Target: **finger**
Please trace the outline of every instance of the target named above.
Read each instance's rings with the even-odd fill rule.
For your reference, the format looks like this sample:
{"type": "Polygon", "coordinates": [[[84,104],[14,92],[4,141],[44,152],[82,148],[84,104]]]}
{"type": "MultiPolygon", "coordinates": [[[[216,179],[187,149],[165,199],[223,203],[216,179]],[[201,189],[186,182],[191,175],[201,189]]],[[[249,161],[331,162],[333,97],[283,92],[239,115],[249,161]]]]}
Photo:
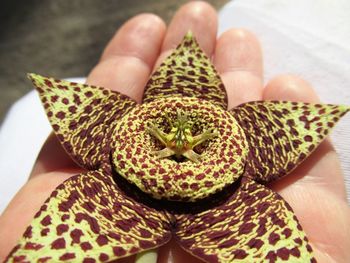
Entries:
{"type": "Polygon", "coordinates": [[[157,262],[160,263],[178,263],[176,262],[183,263],[183,262],[190,263],[203,263],[203,261],[190,254],[180,247],[178,243],[173,238],[172,240],[163,246],[159,249],[157,262]]]}
{"type": "Polygon", "coordinates": [[[320,100],[316,93],[309,83],[302,79],[296,76],[292,75],[280,75],[268,82],[264,91],[263,96],[263,100],[281,100],[298,101],[303,102],[316,103],[320,102],[320,100]]]}
{"type": "Polygon", "coordinates": [[[166,27],[163,21],[157,16],[150,14],[141,14],[131,19],[122,26],[107,46],[100,61],[91,72],[87,79],[87,83],[100,86],[118,91],[140,102],[143,93],[143,89],[149,77],[155,61],[159,54],[166,27]]]}
{"type": "Polygon", "coordinates": [[[207,3],[199,1],[191,2],[184,5],[177,11],[169,25],[162,45],[161,53],[155,65],[156,69],[164,59],[171,54],[172,50],[179,44],[187,32],[191,31],[195,37],[203,51],[211,58],[215,45],[217,30],[217,15],[215,9],[207,3]]]}
{"type": "Polygon", "coordinates": [[[214,58],[214,63],[221,76],[227,91],[228,99],[228,107],[229,109],[242,103],[255,100],[261,100],[263,87],[263,69],[262,54],[260,44],[256,37],[251,33],[242,29],[231,29],[222,34],[217,41],[214,58]]]}
{"type": "Polygon", "coordinates": [[[50,171],[54,171],[69,167],[75,169],[81,169],[69,156],[64,149],[55,135],[52,132],[47,139],[42,149],[41,149],[35,164],[30,175],[30,179],[40,174],[49,172],[50,171]]]}
{"type": "MultiPolygon", "coordinates": [[[[293,174],[293,176],[288,176],[283,180],[277,182],[275,186],[281,190],[286,186],[291,184],[292,181],[298,181],[298,185],[309,186],[311,187],[315,185],[322,186],[336,195],[346,200],[346,195],[343,177],[337,155],[329,140],[325,140],[315,151],[293,174]]],[[[263,100],[281,100],[298,101],[315,103],[319,102],[319,99],[312,87],[305,81],[295,76],[287,75],[283,75],[274,79],[267,84],[263,96],[263,100]]]]}

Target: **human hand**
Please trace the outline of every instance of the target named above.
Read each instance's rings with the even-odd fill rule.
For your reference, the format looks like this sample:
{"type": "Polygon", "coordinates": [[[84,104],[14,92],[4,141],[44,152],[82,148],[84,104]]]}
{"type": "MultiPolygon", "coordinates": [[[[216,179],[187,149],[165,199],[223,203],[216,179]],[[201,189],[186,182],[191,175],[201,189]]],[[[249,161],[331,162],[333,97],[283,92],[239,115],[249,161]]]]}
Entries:
{"type": "MultiPolygon", "coordinates": [[[[116,90],[140,102],[142,97],[143,89],[151,73],[181,40],[189,29],[193,32],[202,48],[213,61],[222,78],[227,90],[230,108],[247,101],[266,99],[317,102],[318,98],[306,82],[293,76],[277,76],[264,87],[262,77],[262,55],[258,41],[252,34],[244,30],[233,29],[226,32],[216,40],[217,26],[216,12],[207,4],[200,2],[192,2],[184,6],[178,11],[167,29],[161,19],[149,14],[136,16],[128,21],[116,34],[106,48],[99,63],[92,71],[87,79],[88,83],[116,90]]],[[[317,259],[321,262],[345,262],[350,256],[347,249],[350,245],[350,210],[347,204],[343,180],[336,154],[329,141],[325,141],[299,168],[285,178],[273,184],[272,188],[281,194],[293,208],[309,238],[317,259]]],[[[68,157],[55,138],[51,137],[41,152],[30,179],[12,201],[0,219],[0,259],[4,258],[22,234],[36,212],[55,187],[71,176],[82,171],[68,157]]],[[[175,262],[194,262],[198,260],[185,253],[176,244],[172,243],[160,249],[159,255],[161,262],[166,262],[169,256],[175,262]]]]}

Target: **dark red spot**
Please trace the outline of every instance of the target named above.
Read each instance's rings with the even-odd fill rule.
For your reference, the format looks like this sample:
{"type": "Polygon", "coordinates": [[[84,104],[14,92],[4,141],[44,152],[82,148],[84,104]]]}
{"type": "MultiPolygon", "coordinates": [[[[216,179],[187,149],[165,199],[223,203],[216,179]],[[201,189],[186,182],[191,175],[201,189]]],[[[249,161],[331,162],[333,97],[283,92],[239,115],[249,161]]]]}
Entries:
{"type": "Polygon", "coordinates": [[[100,214],[104,216],[107,220],[112,221],[113,219],[113,215],[111,211],[107,209],[104,209],[100,211],[100,214]]]}
{"type": "Polygon", "coordinates": [[[221,231],[219,230],[211,232],[210,231],[207,235],[210,240],[219,240],[223,239],[231,234],[231,231],[227,229],[228,230],[221,230],[221,231]]]}
{"type": "Polygon", "coordinates": [[[47,236],[47,235],[50,231],[50,229],[48,228],[43,228],[45,229],[42,229],[40,234],[42,235],[40,236],[47,236]]]}
{"type": "Polygon", "coordinates": [[[205,184],[204,182],[205,187],[209,187],[208,188],[213,186],[214,185],[212,181],[205,181],[205,184]]]}
{"type": "Polygon", "coordinates": [[[120,234],[111,232],[109,233],[108,234],[109,237],[118,241],[122,240],[121,239],[121,238],[120,234]]]}
{"type": "Polygon", "coordinates": [[[61,235],[62,233],[67,232],[69,228],[68,225],[64,224],[61,224],[57,226],[56,229],[57,235],[61,235]]]}
{"type": "Polygon", "coordinates": [[[218,248],[229,248],[235,246],[238,242],[238,240],[233,238],[231,238],[227,240],[218,244],[218,248]]]}
{"type": "Polygon", "coordinates": [[[312,252],[312,249],[310,245],[308,244],[307,243],[306,248],[308,252],[312,252]]]}
{"type": "Polygon", "coordinates": [[[294,241],[296,243],[300,245],[301,245],[303,241],[299,238],[295,238],[294,241]]]}
{"type": "Polygon", "coordinates": [[[238,249],[236,250],[232,253],[236,256],[233,258],[238,259],[243,259],[247,257],[248,255],[245,251],[241,249],[238,249]]]}
{"type": "Polygon", "coordinates": [[[46,86],[51,87],[53,86],[51,81],[47,79],[45,79],[44,82],[46,86]]]}
{"type": "Polygon", "coordinates": [[[295,257],[299,258],[301,254],[300,253],[299,249],[295,247],[296,248],[292,248],[290,251],[290,255],[294,256],[295,257]]]}
{"type": "Polygon", "coordinates": [[[257,211],[261,214],[267,211],[270,205],[268,202],[262,202],[264,203],[259,203],[257,207],[257,211]]]}
{"type": "Polygon", "coordinates": [[[255,248],[259,250],[262,246],[265,243],[262,240],[258,239],[252,239],[248,242],[248,246],[251,248],[255,248]]]}
{"type": "Polygon", "coordinates": [[[274,245],[280,240],[280,236],[276,233],[271,233],[268,239],[270,244],[273,245],[274,245]]]}
{"type": "Polygon", "coordinates": [[[260,225],[258,229],[257,230],[257,236],[263,236],[267,231],[265,226],[264,225],[260,225]]]}
{"type": "Polygon", "coordinates": [[[55,116],[59,119],[61,119],[61,120],[65,118],[65,113],[62,111],[58,111],[60,112],[57,112],[55,116]]]}
{"type": "Polygon", "coordinates": [[[271,220],[273,223],[274,224],[280,226],[282,228],[287,224],[280,218],[279,217],[277,214],[274,213],[269,216],[271,216],[271,220]]]}
{"type": "Polygon", "coordinates": [[[185,190],[186,188],[187,190],[189,186],[187,182],[183,182],[181,185],[181,188],[185,190]]]}
{"type": "Polygon", "coordinates": [[[312,142],[313,138],[311,137],[313,136],[308,135],[304,136],[304,140],[308,142],[312,142]]]}
{"type": "Polygon", "coordinates": [[[243,234],[247,234],[251,233],[253,229],[256,225],[253,223],[244,223],[244,224],[240,226],[239,230],[239,234],[241,235],[243,234]]]}
{"type": "Polygon", "coordinates": [[[126,253],[125,249],[124,249],[121,247],[113,247],[113,252],[115,256],[124,256],[126,253]]]}
{"type": "Polygon", "coordinates": [[[53,103],[57,101],[59,97],[56,95],[55,95],[51,97],[51,102],[53,102],[53,103]]]}
{"type": "Polygon", "coordinates": [[[44,226],[47,226],[51,224],[51,217],[48,215],[46,216],[42,219],[40,223],[44,226]]]}
{"type": "Polygon", "coordinates": [[[130,220],[118,220],[120,221],[116,221],[115,225],[116,227],[121,229],[126,232],[129,232],[133,226],[133,225],[130,220]]]}
{"type": "Polygon", "coordinates": [[[190,186],[191,189],[196,191],[197,190],[199,189],[199,185],[196,183],[192,183],[190,186]]]}
{"type": "Polygon", "coordinates": [[[107,237],[103,235],[99,235],[96,240],[96,241],[100,247],[101,246],[105,245],[109,242],[108,241],[107,237]]]}
{"type": "Polygon", "coordinates": [[[62,103],[66,105],[69,104],[69,100],[67,98],[63,98],[62,101],[62,103]]]}
{"type": "Polygon", "coordinates": [[[320,114],[318,115],[322,115],[327,111],[325,110],[327,109],[323,108],[321,109],[320,109],[318,113],[320,114]]]}
{"type": "Polygon", "coordinates": [[[334,123],[333,122],[329,122],[328,121],[327,126],[330,128],[334,127],[334,123]]]}
{"type": "Polygon", "coordinates": [[[82,207],[91,213],[95,211],[96,207],[94,203],[90,202],[85,202],[87,203],[83,203],[82,206],[82,207]]]}
{"type": "Polygon", "coordinates": [[[139,243],[140,247],[146,249],[154,246],[154,243],[146,240],[140,240],[139,243]]]}
{"type": "Polygon", "coordinates": [[[84,112],[88,114],[92,112],[92,107],[89,105],[88,105],[84,108],[84,112]]]}
{"type": "Polygon", "coordinates": [[[66,253],[64,254],[58,259],[63,260],[68,260],[76,258],[75,257],[75,253],[66,253]]]}
{"type": "Polygon", "coordinates": [[[54,249],[64,249],[66,247],[66,243],[64,238],[59,238],[57,239],[51,243],[51,248],[54,249]]]}
{"type": "Polygon", "coordinates": [[[197,180],[201,180],[206,176],[202,173],[195,176],[196,181],[197,180]]]}
{"type": "Polygon", "coordinates": [[[23,236],[27,238],[31,238],[32,236],[32,228],[30,225],[29,228],[28,226],[26,230],[23,235],[23,236]]]}
{"type": "Polygon", "coordinates": [[[277,256],[282,259],[284,260],[288,260],[289,258],[290,252],[289,254],[289,249],[285,248],[281,248],[277,250],[277,256]]]}
{"type": "Polygon", "coordinates": [[[141,229],[139,230],[140,232],[141,237],[146,238],[150,238],[152,236],[151,232],[150,232],[146,229],[141,229]]]}
{"type": "Polygon", "coordinates": [[[52,258],[50,257],[42,257],[38,259],[38,262],[40,263],[44,263],[50,260],[52,258]]]}
{"type": "Polygon", "coordinates": [[[63,222],[69,219],[69,215],[67,214],[66,214],[61,217],[61,218],[63,222]]]}
{"type": "Polygon", "coordinates": [[[269,260],[269,263],[273,263],[277,260],[277,256],[275,252],[271,251],[269,251],[265,258],[269,260]]]}
{"type": "Polygon", "coordinates": [[[292,233],[291,229],[287,228],[283,230],[282,234],[285,235],[286,238],[289,238],[290,237],[292,233]]]}
{"type": "Polygon", "coordinates": [[[72,106],[68,107],[69,112],[74,113],[76,113],[77,108],[75,107],[77,106],[72,106]]]}
{"type": "Polygon", "coordinates": [[[84,249],[84,251],[91,250],[93,248],[91,244],[88,242],[84,242],[80,244],[80,245],[83,251],[84,249]]]}
{"type": "Polygon", "coordinates": [[[29,250],[38,250],[43,247],[43,245],[30,242],[29,242],[25,244],[24,249],[29,250]]]}
{"type": "Polygon", "coordinates": [[[73,229],[75,230],[71,231],[70,235],[72,239],[72,242],[75,243],[80,243],[80,239],[82,235],[83,237],[83,233],[82,230],[78,229],[73,229]]]}
{"type": "Polygon", "coordinates": [[[101,253],[99,257],[99,261],[100,260],[103,262],[109,260],[109,256],[107,254],[103,253],[101,253]]]}
{"type": "Polygon", "coordinates": [[[85,94],[86,97],[92,97],[93,95],[94,94],[90,91],[87,91],[85,94]]]}
{"type": "Polygon", "coordinates": [[[55,124],[53,124],[52,127],[54,131],[58,131],[59,129],[59,125],[55,124]]]}

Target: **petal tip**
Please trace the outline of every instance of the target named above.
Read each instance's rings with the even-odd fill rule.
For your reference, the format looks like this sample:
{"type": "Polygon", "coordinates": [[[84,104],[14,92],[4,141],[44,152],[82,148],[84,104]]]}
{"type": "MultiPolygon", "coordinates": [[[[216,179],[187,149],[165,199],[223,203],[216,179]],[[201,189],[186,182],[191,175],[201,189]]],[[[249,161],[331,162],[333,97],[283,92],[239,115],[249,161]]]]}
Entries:
{"type": "Polygon", "coordinates": [[[35,73],[27,73],[26,75],[28,79],[32,81],[33,82],[39,78],[41,77],[41,76],[35,73]]]}
{"type": "Polygon", "coordinates": [[[339,105],[340,110],[343,112],[345,113],[343,114],[345,114],[350,111],[350,106],[346,105],[339,105]]]}
{"type": "Polygon", "coordinates": [[[194,37],[194,36],[193,32],[189,29],[185,35],[184,38],[189,39],[193,39],[194,37]]]}

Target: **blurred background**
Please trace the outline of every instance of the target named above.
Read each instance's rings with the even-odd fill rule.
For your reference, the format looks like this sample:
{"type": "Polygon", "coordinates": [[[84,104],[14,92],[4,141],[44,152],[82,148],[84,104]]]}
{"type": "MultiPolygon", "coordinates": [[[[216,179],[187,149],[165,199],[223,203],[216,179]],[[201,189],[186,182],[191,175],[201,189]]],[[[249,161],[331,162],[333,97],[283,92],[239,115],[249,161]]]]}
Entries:
{"type": "MultiPolygon", "coordinates": [[[[1,0],[0,21],[0,125],[6,113],[11,104],[33,88],[26,78],[26,72],[33,72],[58,78],[64,78],[78,76],[86,76],[91,68],[96,64],[105,45],[118,28],[128,19],[141,12],[153,12],[169,22],[174,13],[186,0],[168,0],[164,1],[150,0],[105,0],[101,1],[93,0],[1,0]]],[[[208,0],[216,9],[220,9],[229,0],[208,0]]]]}

